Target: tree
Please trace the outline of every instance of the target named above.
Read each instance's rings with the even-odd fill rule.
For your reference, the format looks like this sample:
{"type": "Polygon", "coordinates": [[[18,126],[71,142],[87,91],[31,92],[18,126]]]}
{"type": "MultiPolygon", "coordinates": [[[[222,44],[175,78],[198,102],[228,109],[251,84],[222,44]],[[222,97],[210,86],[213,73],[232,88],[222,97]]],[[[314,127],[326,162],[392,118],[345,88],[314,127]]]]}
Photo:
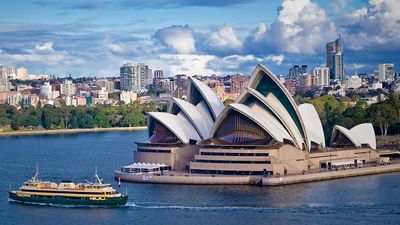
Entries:
{"type": "Polygon", "coordinates": [[[82,114],[79,120],[79,128],[93,128],[95,123],[94,122],[92,115],[87,113],[82,113],[82,114]]]}
{"type": "Polygon", "coordinates": [[[236,102],[232,99],[227,99],[222,103],[226,106],[231,105],[229,104],[236,102]]]}
{"type": "Polygon", "coordinates": [[[314,95],[313,91],[309,90],[308,90],[304,93],[304,97],[307,98],[312,98],[314,95]]]}
{"type": "Polygon", "coordinates": [[[95,123],[97,127],[101,127],[105,128],[106,127],[111,127],[110,122],[107,117],[106,113],[105,113],[101,111],[99,112],[97,112],[95,116],[95,123]]]}
{"type": "Polygon", "coordinates": [[[380,131],[382,136],[386,136],[390,125],[394,124],[398,121],[399,117],[398,112],[393,106],[385,103],[378,103],[373,105],[368,109],[369,116],[371,117],[371,118],[374,124],[380,128],[380,131]]]}
{"type": "Polygon", "coordinates": [[[7,113],[5,107],[2,106],[4,105],[0,105],[0,126],[4,126],[8,124],[9,124],[9,120],[7,116],[7,113]]]}
{"type": "Polygon", "coordinates": [[[11,122],[11,128],[14,130],[18,130],[20,128],[21,124],[21,114],[19,113],[17,114],[15,114],[11,122]]]}
{"type": "MultiPolygon", "coordinates": [[[[360,105],[357,104],[356,106],[349,108],[348,108],[343,112],[343,116],[352,120],[354,125],[363,123],[367,121],[367,113],[365,109],[360,105]]],[[[351,128],[350,126],[349,128],[351,128]]]]}
{"type": "Polygon", "coordinates": [[[61,115],[55,107],[53,106],[46,105],[42,110],[43,110],[41,121],[42,121],[42,126],[47,129],[53,129],[58,127],[60,123],[61,117],[61,115]]]}
{"type": "Polygon", "coordinates": [[[348,129],[352,128],[356,124],[351,118],[347,117],[342,117],[344,118],[340,118],[337,122],[337,126],[338,125],[342,126],[348,129]]]}

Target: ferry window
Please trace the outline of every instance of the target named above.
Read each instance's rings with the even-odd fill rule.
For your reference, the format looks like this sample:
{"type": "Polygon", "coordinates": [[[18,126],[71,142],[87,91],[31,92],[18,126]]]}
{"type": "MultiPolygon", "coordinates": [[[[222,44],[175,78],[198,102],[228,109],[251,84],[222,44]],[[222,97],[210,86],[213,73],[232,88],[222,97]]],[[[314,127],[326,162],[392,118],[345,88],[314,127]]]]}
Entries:
{"type": "Polygon", "coordinates": [[[236,153],[225,153],[226,156],[237,156],[240,154],[236,153]]]}

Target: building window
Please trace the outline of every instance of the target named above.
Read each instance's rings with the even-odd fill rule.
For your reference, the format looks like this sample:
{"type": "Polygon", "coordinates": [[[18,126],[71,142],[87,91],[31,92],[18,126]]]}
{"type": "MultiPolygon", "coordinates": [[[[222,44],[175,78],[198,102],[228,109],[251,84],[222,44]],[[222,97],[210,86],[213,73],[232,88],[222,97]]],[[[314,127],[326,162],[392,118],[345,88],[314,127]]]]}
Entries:
{"type": "Polygon", "coordinates": [[[216,132],[214,137],[218,140],[224,143],[230,144],[243,145],[268,145],[274,142],[273,138],[266,132],[257,124],[245,116],[237,112],[232,110],[224,119],[216,132]]]}
{"type": "Polygon", "coordinates": [[[162,124],[157,121],[156,120],[154,125],[155,127],[153,133],[149,139],[150,143],[155,144],[166,143],[170,143],[170,144],[174,143],[178,143],[180,142],[178,138],[167,128],[162,124]]]}

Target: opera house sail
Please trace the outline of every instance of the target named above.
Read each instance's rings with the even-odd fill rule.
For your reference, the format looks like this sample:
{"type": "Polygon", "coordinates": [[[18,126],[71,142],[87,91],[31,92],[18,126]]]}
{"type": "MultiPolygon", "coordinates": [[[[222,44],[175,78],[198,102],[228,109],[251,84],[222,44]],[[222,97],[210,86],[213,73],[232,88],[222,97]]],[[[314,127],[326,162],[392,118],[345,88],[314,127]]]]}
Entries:
{"type": "Polygon", "coordinates": [[[318,114],[313,105],[309,104],[303,104],[297,105],[293,98],[276,76],[263,65],[257,65],[248,83],[247,89],[239,96],[235,102],[225,107],[215,93],[205,84],[190,76],[188,84],[187,100],[172,98],[167,112],[148,112],[148,130],[149,138],[147,142],[138,143],[138,149],[134,153],[134,162],[151,163],[158,163],[170,166],[172,170],[195,174],[267,175],[294,173],[312,169],[317,169],[341,160],[350,159],[367,161],[378,156],[376,152],[375,134],[371,124],[361,124],[349,130],[340,126],[335,126],[332,132],[330,146],[326,146],[323,128],[318,114]]]}

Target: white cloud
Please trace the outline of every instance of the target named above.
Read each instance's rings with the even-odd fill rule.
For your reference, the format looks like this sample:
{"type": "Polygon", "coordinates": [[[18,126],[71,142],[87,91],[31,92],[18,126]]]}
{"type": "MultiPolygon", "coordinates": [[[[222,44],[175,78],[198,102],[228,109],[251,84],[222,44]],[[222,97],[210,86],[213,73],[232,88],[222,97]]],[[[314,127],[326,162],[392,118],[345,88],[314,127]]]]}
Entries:
{"type": "Polygon", "coordinates": [[[230,70],[236,70],[240,68],[243,63],[256,62],[257,60],[257,58],[255,56],[251,55],[232,55],[227,57],[219,58],[215,59],[211,64],[212,67],[218,68],[219,71],[230,70]]]}
{"type": "Polygon", "coordinates": [[[39,44],[35,45],[33,49],[24,49],[20,53],[14,54],[8,53],[5,51],[0,52],[0,61],[19,62],[24,62],[22,63],[31,62],[37,62],[49,65],[59,64],[72,65],[76,65],[83,64],[85,60],[75,57],[71,56],[67,51],[55,51],[53,48],[53,42],[45,42],[47,43],[39,44]]]}
{"type": "Polygon", "coordinates": [[[42,45],[39,44],[35,45],[34,50],[39,51],[45,51],[52,52],[54,51],[53,46],[53,42],[45,42],[47,43],[43,43],[42,45]]]}
{"type": "Polygon", "coordinates": [[[166,63],[165,67],[167,68],[169,74],[178,74],[197,75],[195,74],[204,75],[210,75],[216,73],[214,70],[208,68],[207,64],[212,60],[214,60],[216,57],[212,55],[206,55],[184,54],[162,54],[158,57],[166,63]]]}
{"type": "Polygon", "coordinates": [[[349,0],[338,0],[334,1],[331,1],[333,2],[329,5],[333,8],[334,12],[338,14],[343,13],[343,9],[344,11],[347,5],[348,7],[349,3],[349,0]]]}
{"type": "Polygon", "coordinates": [[[345,65],[346,70],[347,69],[350,69],[355,70],[364,68],[366,66],[365,64],[351,63],[353,64],[349,64],[345,65]]]}
{"type": "Polygon", "coordinates": [[[338,20],[338,24],[343,27],[344,33],[344,39],[347,47],[353,50],[364,50],[366,49],[378,51],[385,50],[392,50],[400,47],[400,11],[397,9],[400,4],[400,0],[369,0],[369,7],[364,7],[347,14],[342,18],[338,20]]]}
{"type": "Polygon", "coordinates": [[[219,51],[237,51],[237,52],[241,50],[242,45],[241,41],[237,38],[236,33],[233,27],[228,26],[224,26],[213,32],[209,35],[208,42],[209,47],[219,51]]]}
{"type": "Polygon", "coordinates": [[[278,65],[282,65],[281,64],[284,60],[284,55],[282,54],[278,55],[270,55],[264,58],[266,61],[270,61],[274,62],[278,65]]]}
{"type": "Polygon", "coordinates": [[[249,51],[257,51],[257,48],[264,52],[269,50],[271,51],[287,53],[314,54],[322,51],[326,42],[336,36],[336,29],[334,24],[330,22],[326,16],[325,11],[316,4],[311,2],[308,0],[284,0],[279,10],[278,16],[268,29],[266,24],[262,23],[259,26],[254,35],[249,38],[250,43],[248,43],[249,51]]]}
{"type": "Polygon", "coordinates": [[[188,26],[182,26],[174,25],[176,26],[172,26],[160,29],[156,32],[154,36],[156,40],[162,44],[167,46],[172,49],[176,52],[182,54],[188,54],[192,53],[196,51],[195,44],[195,40],[193,30],[188,26]]]}
{"type": "Polygon", "coordinates": [[[251,72],[249,71],[243,71],[243,68],[248,68],[251,70],[256,65],[260,63],[266,64],[273,63],[279,66],[283,61],[285,56],[281,55],[269,55],[265,57],[257,57],[253,55],[250,54],[246,55],[232,55],[220,58],[216,57],[207,64],[212,69],[216,71],[220,74],[226,73],[226,71],[239,72],[251,72]]]}
{"type": "Polygon", "coordinates": [[[103,46],[111,51],[116,53],[120,53],[125,51],[125,45],[123,43],[119,43],[113,42],[111,38],[108,36],[104,39],[103,44],[103,46]]]}

